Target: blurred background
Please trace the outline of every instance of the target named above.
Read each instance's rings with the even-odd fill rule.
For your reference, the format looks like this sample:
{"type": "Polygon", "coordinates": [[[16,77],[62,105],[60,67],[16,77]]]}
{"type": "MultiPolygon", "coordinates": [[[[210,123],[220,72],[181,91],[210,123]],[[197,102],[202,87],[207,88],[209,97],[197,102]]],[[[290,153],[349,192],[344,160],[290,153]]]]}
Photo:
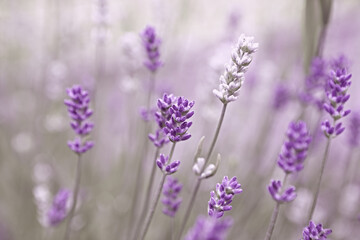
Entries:
{"type": "MultiPolygon", "coordinates": [[[[174,158],[183,162],[176,176],[184,184],[182,207],[186,205],[196,179],[191,170],[196,146],[201,136],[205,136],[205,148],[209,147],[221,109],[221,102],[211,93],[230,58],[231,50],[241,33],[254,36],[260,47],[250,67],[238,101],[230,104],[214,153],[222,154],[222,162],[216,175],[203,183],[186,229],[190,228],[199,214],[206,215],[209,193],[224,175],[237,176],[245,191],[234,200],[231,215],[236,222],[227,239],[260,239],[264,237],[274,204],[266,189],[270,178],[282,178],[282,173],[275,164],[289,122],[297,118],[302,109],[314,139],[304,171],[289,179],[298,189],[298,199],[282,208],[273,239],[299,239],[311,198],[325,142],[321,133],[316,137],[319,121],[325,115],[312,106],[303,108],[297,97],[304,84],[322,29],[320,6],[317,1],[259,0],[198,1],[182,0],[163,1],[157,0],[127,0],[123,1],[105,0],[0,0],[0,240],[45,239],[63,239],[64,224],[52,228],[47,222],[46,214],[57,191],[61,188],[73,189],[75,175],[76,156],[68,148],[66,142],[74,137],[63,101],[66,97],[66,88],[79,83],[91,92],[95,126],[92,137],[97,145],[84,156],[83,175],[80,192],[80,203],[72,226],[74,239],[126,239],[132,203],[140,205],[154,151],[152,144],[145,153],[142,143],[146,141],[145,125],[140,114],[141,107],[146,106],[149,74],[143,64],[145,54],[139,33],[148,25],[154,26],[162,41],[160,52],[164,65],[158,72],[151,105],[155,107],[157,98],[167,91],[196,101],[194,123],[191,129],[192,138],[176,147],[174,158]],[[134,189],[138,164],[142,158],[147,159],[142,167],[143,180],[139,189],[134,189]],[[284,87],[285,104],[275,105],[279,85],[284,87]],[[134,199],[134,191],[140,192],[139,199],[134,199]]],[[[347,144],[349,129],[333,142],[325,174],[315,219],[333,229],[332,239],[354,239],[359,236],[360,192],[360,172],[353,166],[353,181],[343,184],[346,162],[351,159],[354,165],[359,156],[358,147],[352,148],[347,144]]],[[[360,2],[356,0],[334,0],[323,46],[323,59],[332,59],[344,54],[348,58],[353,81],[348,106],[353,112],[360,111],[358,78],[360,73],[360,2]]],[[[159,205],[148,235],[148,239],[169,239],[170,226],[159,205]]],[[[181,207],[174,223],[180,223],[185,210],[181,207]]]]}

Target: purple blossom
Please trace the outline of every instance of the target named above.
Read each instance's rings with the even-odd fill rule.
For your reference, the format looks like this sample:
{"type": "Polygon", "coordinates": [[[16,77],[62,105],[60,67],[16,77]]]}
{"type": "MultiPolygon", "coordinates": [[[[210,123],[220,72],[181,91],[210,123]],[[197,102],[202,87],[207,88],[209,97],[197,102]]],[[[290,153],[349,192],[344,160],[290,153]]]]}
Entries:
{"type": "Polygon", "coordinates": [[[233,220],[229,217],[227,217],[223,219],[219,219],[202,216],[199,216],[197,219],[195,224],[193,228],[189,230],[189,231],[184,239],[185,240],[225,240],[227,235],[228,231],[233,224],[233,220]]]}
{"type": "Polygon", "coordinates": [[[356,147],[359,145],[360,129],[360,113],[357,112],[352,114],[350,118],[350,124],[349,129],[350,127],[349,140],[349,145],[352,147],[356,147]]]}
{"type": "Polygon", "coordinates": [[[275,110],[279,110],[283,108],[287,104],[291,97],[291,94],[289,90],[285,85],[281,84],[280,84],[276,86],[274,93],[273,103],[272,106],[275,110]]]}
{"type": "Polygon", "coordinates": [[[280,180],[271,180],[271,182],[269,186],[268,185],[268,190],[270,194],[275,201],[279,203],[289,202],[293,201],[296,197],[297,196],[295,190],[296,190],[294,186],[291,186],[288,188],[282,193],[281,194],[281,190],[282,184],[280,180]]]}
{"type": "Polygon", "coordinates": [[[229,180],[227,176],[226,175],[223,179],[221,184],[218,183],[216,186],[216,190],[215,191],[211,191],[210,196],[211,196],[209,201],[208,202],[208,212],[209,216],[213,217],[218,218],[222,217],[225,211],[228,211],[232,209],[231,203],[233,199],[234,195],[239,194],[243,191],[241,188],[241,186],[237,181],[236,177],[234,177],[229,180]]]}
{"type": "Polygon", "coordinates": [[[60,189],[54,198],[52,205],[47,214],[48,218],[48,223],[49,221],[50,226],[56,226],[62,222],[65,218],[67,214],[67,203],[70,196],[70,191],[65,189],[60,189]]]}
{"type": "Polygon", "coordinates": [[[326,84],[327,70],[327,64],[323,59],[319,57],[315,57],[312,61],[310,67],[310,72],[306,79],[306,87],[307,91],[319,88],[324,88],[326,84]]]}
{"type": "Polygon", "coordinates": [[[168,176],[164,185],[163,192],[164,198],[163,196],[162,203],[164,204],[163,213],[171,217],[174,217],[182,201],[182,199],[178,197],[179,194],[183,186],[182,184],[178,182],[178,180],[169,176],[169,178],[168,176]]]}
{"type": "Polygon", "coordinates": [[[169,140],[173,142],[184,141],[190,138],[192,136],[187,132],[193,123],[186,121],[194,115],[194,111],[190,111],[194,105],[195,101],[189,101],[183,97],[178,97],[176,102],[169,108],[169,112],[171,115],[170,119],[165,122],[164,132],[166,133],[169,138],[169,140]]]}
{"type": "Polygon", "coordinates": [[[331,234],[333,230],[329,229],[324,229],[321,224],[316,225],[313,221],[310,221],[309,225],[303,229],[303,239],[306,240],[322,240],[327,239],[327,236],[331,234]]]}
{"type": "Polygon", "coordinates": [[[149,134],[148,136],[150,140],[157,148],[161,148],[162,147],[170,141],[164,132],[163,129],[157,129],[155,133],[156,134],[149,134]]]}
{"type": "Polygon", "coordinates": [[[145,48],[147,56],[147,60],[143,64],[152,72],[156,72],[158,68],[162,66],[163,64],[160,59],[160,55],[159,48],[161,44],[161,39],[157,36],[154,28],[150,26],[147,26],[144,30],[141,35],[144,48],[145,48]]]}
{"type": "Polygon", "coordinates": [[[91,141],[82,140],[93,130],[94,124],[87,119],[94,113],[89,107],[90,99],[89,93],[80,86],[75,84],[72,88],[67,88],[67,93],[70,98],[64,100],[65,105],[68,107],[68,111],[69,115],[73,120],[70,124],[73,129],[78,136],[72,141],[68,141],[68,145],[71,150],[78,154],[84,153],[93,147],[94,143],[91,141]]]}
{"type": "Polygon", "coordinates": [[[306,123],[302,121],[296,122],[291,122],[288,127],[287,134],[288,139],[284,143],[280,154],[277,162],[280,167],[286,172],[284,173],[290,173],[302,170],[304,166],[304,161],[307,155],[308,148],[311,141],[311,137],[307,128],[306,123]]]}
{"type": "Polygon", "coordinates": [[[342,62],[345,60],[338,60],[338,62],[332,65],[332,68],[330,72],[328,83],[325,89],[327,100],[323,107],[324,107],[325,111],[329,113],[333,120],[332,124],[326,119],[322,124],[322,129],[327,137],[329,138],[333,136],[334,137],[340,134],[344,131],[344,127],[342,127],[341,123],[335,123],[340,119],[348,115],[352,111],[348,110],[345,110],[344,105],[348,100],[350,98],[350,94],[347,94],[347,91],[351,84],[351,79],[350,81],[352,75],[347,73],[347,68],[343,66],[342,62]]]}
{"type": "Polygon", "coordinates": [[[169,157],[164,155],[165,154],[160,154],[160,155],[156,162],[157,166],[161,169],[164,174],[169,175],[174,173],[178,170],[180,163],[180,161],[174,161],[170,163],[169,162],[169,157]]]}
{"type": "Polygon", "coordinates": [[[165,122],[170,120],[171,118],[170,108],[171,108],[173,104],[177,101],[177,98],[171,94],[167,94],[165,93],[162,98],[158,99],[157,104],[158,110],[160,111],[155,112],[155,117],[156,121],[158,124],[159,128],[163,129],[165,126],[165,122]]]}

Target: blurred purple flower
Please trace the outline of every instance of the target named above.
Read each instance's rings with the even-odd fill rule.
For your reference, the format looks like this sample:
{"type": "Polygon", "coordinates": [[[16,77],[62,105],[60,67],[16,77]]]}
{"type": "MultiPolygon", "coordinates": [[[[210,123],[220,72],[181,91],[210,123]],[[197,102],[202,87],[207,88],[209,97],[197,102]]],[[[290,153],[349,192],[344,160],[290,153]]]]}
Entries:
{"type": "Polygon", "coordinates": [[[65,105],[68,107],[68,111],[69,115],[73,120],[70,124],[73,129],[78,136],[74,141],[68,141],[68,145],[71,150],[78,154],[84,153],[93,147],[94,143],[91,141],[84,141],[83,143],[83,138],[87,136],[92,130],[95,124],[87,120],[94,112],[89,108],[90,98],[89,93],[80,86],[75,84],[72,88],[68,88],[67,93],[70,98],[64,100],[65,105]]]}
{"type": "Polygon", "coordinates": [[[141,107],[140,110],[140,115],[142,119],[146,122],[150,121],[153,118],[156,111],[156,108],[150,108],[148,111],[145,107],[141,107]]]}
{"type": "Polygon", "coordinates": [[[277,162],[280,167],[286,172],[284,173],[290,173],[302,170],[304,166],[303,164],[306,157],[310,142],[311,142],[311,137],[307,128],[306,123],[302,121],[296,122],[291,122],[288,127],[287,134],[288,140],[283,143],[282,149],[277,162]]]}
{"type": "MultiPolygon", "coordinates": [[[[333,120],[333,125],[326,119],[322,124],[322,129],[328,138],[334,135],[335,133],[335,137],[343,132],[345,128],[339,123],[336,124],[336,121],[346,116],[352,111],[344,109],[344,105],[348,100],[350,98],[350,94],[347,94],[347,91],[351,84],[351,79],[350,81],[352,75],[347,73],[347,69],[339,63],[336,64],[333,64],[330,73],[328,83],[325,89],[328,101],[324,103],[324,107],[325,111],[329,113],[333,120]]],[[[338,62],[344,62],[343,57],[340,57],[340,61],[339,59],[338,62]]]]}
{"type": "Polygon", "coordinates": [[[272,105],[273,109],[278,110],[282,109],[289,101],[291,97],[291,94],[288,88],[283,84],[278,84],[275,89],[274,94],[273,102],[272,105]]]}
{"type": "Polygon", "coordinates": [[[231,203],[233,199],[234,195],[239,194],[243,191],[241,188],[241,186],[237,181],[236,177],[234,177],[229,180],[227,176],[226,175],[223,179],[221,184],[218,183],[216,186],[216,190],[215,191],[211,191],[210,196],[211,196],[209,201],[208,202],[208,212],[209,216],[217,218],[223,217],[224,211],[228,211],[232,209],[231,203]]]}
{"type": "Polygon", "coordinates": [[[163,191],[164,198],[162,200],[163,205],[164,203],[163,213],[171,217],[174,217],[182,201],[182,199],[178,197],[178,195],[183,187],[181,183],[179,183],[177,179],[170,176],[166,178],[166,180],[163,191]]]}
{"type": "Polygon", "coordinates": [[[161,62],[159,48],[161,44],[161,39],[157,36],[154,28],[150,26],[147,26],[144,30],[141,35],[144,47],[146,51],[147,56],[147,60],[144,63],[147,68],[152,72],[156,72],[158,68],[162,66],[163,63],[161,62]]]}
{"type": "Polygon", "coordinates": [[[189,231],[184,239],[185,240],[225,240],[229,229],[233,224],[233,220],[229,217],[219,220],[221,219],[211,218],[212,217],[199,216],[197,219],[195,224],[193,228],[189,230],[189,231]]]}
{"type": "Polygon", "coordinates": [[[164,132],[163,129],[157,129],[155,133],[156,134],[149,134],[148,136],[150,140],[156,146],[154,147],[160,148],[162,147],[170,141],[164,132]]]}
{"type": "Polygon", "coordinates": [[[65,189],[60,189],[54,198],[52,205],[47,215],[50,226],[56,226],[64,220],[67,214],[67,203],[70,196],[70,191],[65,189]]]}
{"type": "Polygon", "coordinates": [[[354,112],[350,117],[350,123],[349,130],[350,128],[349,139],[349,145],[352,147],[356,147],[359,145],[360,129],[360,113],[358,112],[354,112]]]}
{"type": "Polygon", "coordinates": [[[160,154],[160,155],[156,162],[157,165],[161,170],[164,174],[169,175],[174,173],[178,170],[180,163],[180,161],[174,161],[170,163],[169,162],[169,157],[164,155],[165,154],[160,154]]]}
{"type": "Polygon", "coordinates": [[[288,187],[282,194],[281,191],[282,184],[280,180],[271,180],[271,182],[269,186],[268,185],[268,190],[273,199],[280,204],[285,202],[289,202],[293,201],[296,197],[296,188],[293,186],[288,187]]]}
{"type": "Polygon", "coordinates": [[[306,88],[308,91],[311,90],[318,88],[324,88],[326,84],[327,70],[327,65],[325,61],[321,58],[319,57],[315,57],[312,61],[310,67],[310,72],[306,79],[306,88]]]}
{"type": "Polygon", "coordinates": [[[191,136],[187,131],[191,126],[193,122],[187,122],[188,118],[189,119],[194,115],[194,111],[190,111],[194,105],[194,101],[189,102],[188,100],[183,97],[178,97],[176,102],[169,108],[169,112],[171,115],[170,119],[165,122],[164,132],[166,133],[169,138],[169,140],[173,142],[184,141],[190,138],[191,136]]]}
{"type": "Polygon", "coordinates": [[[327,239],[327,236],[331,234],[333,230],[329,229],[324,229],[321,224],[316,225],[313,221],[310,221],[309,225],[303,229],[303,239],[306,240],[322,240],[327,239]]]}

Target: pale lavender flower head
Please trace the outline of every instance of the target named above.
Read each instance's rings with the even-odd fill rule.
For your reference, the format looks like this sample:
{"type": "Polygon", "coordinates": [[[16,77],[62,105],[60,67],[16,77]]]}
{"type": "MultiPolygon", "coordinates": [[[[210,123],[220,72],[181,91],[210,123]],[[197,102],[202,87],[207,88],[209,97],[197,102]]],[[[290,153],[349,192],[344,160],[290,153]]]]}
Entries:
{"type": "Polygon", "coordinates": [[[306,79],[306,88],[308,91],[311,90],[318,88],[324,88],[326,84],[327,74],[327,65],[325,61],[321,58],[319,57],[315,57],[312,61],[310,67],[310,72],[306,79]]]}
{"type": "Polygon", "coordinates": [[[354,113],[352,113],[350,119],[350,123],[349,130],[350,128],[349,135],[349,139],[348,139],[350,147],[356,147],[359,145],[360,129],[360,113],[358,112],[354,113]]]}
{"type": "Polygon", "coordinates": [[[244,75],[252,61],[252,56],[256,51],[258,47],[258,43],[254,43],[253,37],[246,37],[245,35],[241,35],[236,46],[233,49],[230,64],[226,65],[224,73],[220,77],[220,81],[219,88],[213,90],[214,95],[219,98],[219,100],[225,104],[236,100],[245,77],[244,75]]]}
{"type": "Polygon", "coordinates": [[[60,189],[54,198],[52,205],[47,214],[48,218],[48,223],[49,221],[50,226],[56,226],[62,222],[65,218],[67,215],[67,203],[70,196],[70,191],[65,189],[60,189]]]}
{"type": "Polygon", "coordinates": [[[223,179],[221,184],[218,183],[216,186],[216,190],[211,192],[210,195],[210,199],[208,202],[208,212],[209,216],[217,218],[219,218],[223,216],[225,211],[228,211],[232,209],[231,203],[233,199],[234,195],[240,194],[243,190],[242,191],[241,186],[237,181],[236,177],[229,179],[226,175],[223,179]]]}
{"type": "Polygon", "coordinates": [[[160,154],[160,155],[156,162],[157,165],[164,174],[169,175],[174,173],[178,170],[180,163],[180,161],[174,161],[170,163],[169,161],[169,157],[164,155],[165,154],[160,154]]]}
{"type": "Polygon", "coordinates": [[[352,111],[344,109],[344,105],[348,100],[350,98],[350,94],[347,94],[347,91],[351,84],[351,80],[352,75],[347,72],[347,68],[341,63],[345,61],[340,59],[339,61],[334,64],[332,64],[332,68],[329,76],[328,83],[325,89],[326,94],[327,98],[327,102],[323,104],[325,111],[329,113],[333,120],[333,125],[327,120],[323,121],[321,127],[324,133],[328,138],[337,136],[343,132],[345,128],[343,127],[341,123],[335,123],[340,119],[348,115],[352,111]]]}
{"type": "Polygon", "coordinates": [[[68,141],[68,145],[71,150],[78,154],[84,153],[93,147],[94,143],[91,141],[83,141],[83,138],[87,136],[92,130],[94,126],[92,122],[87,119],[94,113],[89,107],[90,101],[90,97],[88,92],[78,85],[75,85],[71,88],[67,88],[67,93],[70,99],[63,100],[68,109],[69,116],[74,120],[70,124],[73,129],[78,136],[74,141],[68,141]]]}
{"type": "Polygon", "coordinates": [[[171,217],[174,217],[182,201],[182,199],[178,196],[183,186],[181,183],[179,183],[177,179],[170,176],[169,177],[168,176],[164,185],[163,193],[164,197],[163,196],[162,203],[164,204],[163,213],[171,217]]]}
{"type": "Polygon", "coordinates": [[[286,105],[289,101],[291,97],[291,94],[288,88],[283,84],[278,84],[275,89],[274,94],[273,102],[272,105],[273,109],[278,110],[280,110],[286,106],[286,105]]]}
{"type": "Polygon", "coordinates": [[[227,236],[228,231],[233,224],[233,220],[229,217],[222,219],[213,218],[211,217],[199,216],[197,219],[195,224],[193,228],[189,230],[189,231],[184,239],[185,240],[225,240],[227,236]]]}
{"type": "Polygon", "coordinates": [[[280,154],[277,162],[279,166],[286,172],[284,173],[290,173],[302,170],[304,166],[304,161],[307,155],[308,148],[311,141],[311,137],[307,128],[306,123],[302,121],[296,122],[291,122],[288,127],[287,134],[288,139],[284,143],[280,154]]]}
{"type": "Polygon", "coordinates": [[[158,68],[162,66],[163,63],[161,62],[159,48],[161,44],[161,40],[156,34],[156,32],[154,28],[150,26],[147,26],[144,30],[141,35],[144,47],[146,51],[147,56],[147,60],[143,64],[152,72],[156,72],[158,68]]]}
{"type": "Polygon", "coordinates": [[[296,197],[296,190],[294,186],[291,186],[284,191],[282,194],[281,191],[282,184],[280,180],[271,180],[269,187],[268,185],[268,190],[273,199],[280,204],[285,202],[289,202],[293,201],[296,197]]]}
{"type": "Polygon", "coordinates": [[[327,239],[327,236],[331,234],[333,230],[329,229],[324,229],[321,224],[316,225],[313,221],[310,221],[309,225],[303,229],[303,239],[306,240],[322,240],[327,239]]]}
{"type": "Polygon", "coordinates": [[[190,101],[182,97],[178,97],[176,102],[169,108],[169,112],[171,115],[170,119],[165,122],[164,132],[166,133],[169,138],[170,142],[175,142],[184,141],[190,138],[192,136],[186,131],[191,127],[192,123],[191,121],[187,121],[194,115],[194,111],[191,111],[191,109],[194,105],[195,101],[190,101]]]}

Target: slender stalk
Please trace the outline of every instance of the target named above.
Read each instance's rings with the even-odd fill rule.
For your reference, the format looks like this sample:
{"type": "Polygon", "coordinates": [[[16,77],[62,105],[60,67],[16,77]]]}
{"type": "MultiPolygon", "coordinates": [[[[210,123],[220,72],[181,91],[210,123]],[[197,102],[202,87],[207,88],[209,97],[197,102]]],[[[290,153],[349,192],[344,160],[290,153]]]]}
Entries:
{"type": "MultiPolygon", "coordinates": [[[[198,178],[195,186],[191,196],[190,201],[187,207],[184,218],[181,225],[180,231],[178,235],[177,239],[180,240],[181,237],[185,227],[188,220],[194,204],[196,196],[200,186],[202,179],[198,178]]],[[[211,156],[212,152],[214,148],[221,128],[225,114],[227,106],[227,104],[223,104],[222,110],[213,139],[209,150],[205,160],[205,164],[203,166],[201,170],[201,174],[203,172],[211,156]]]]}
{"type": "MultiPolygon", "coordinates": [[[[146,220],[145,226],[142,232],[141,237],[140,239],[143,240],[144,239],[146,235],[155,212],[157,205],[159,201],[160,197],[163,187],[167,174],[163,174],[162,178],[159,185],[158,191],[157,191],[155,200],[150,210],[150,212],[147,219],[146,220]]],[[[169,155],[169,158],[168,162],[170,162],[172,158],[173,154],[176,144],[174,141],[169,155]]]]}
{"type": "MultiPolygon", "coordinates": [[[[149,184],[147,188],[145,197],[144,204],[141,211],[140,217],[136,226],[142,226],[145,218],[146,210],[148,209],[150,200],[150,197],[152,190],[155,174],[156,166],[156,160],[159,154],[160,149],[158,148],[156,148],[155,156],[154,160],[152,164],[152,168],[149,181],[149,184]]],[[[131,239],[137,239],[139,234],[139,231],[136,231],[135,236],[131,239]]]]}
{"type": "Polygon", "coordinates": [[[319,175],[318,181],[316,187],[315,194],[311,207],[308,218],[308,222],[312,219],[314,211],[316,206],[319,193],[320,189],[321,182],[323,174],[328,156],[331,140],[332,139],[328,138],[324,154],[322,161],[320,172],[320,177],[319,175]]]}
{"type": "Polygon", "coordinates": [[[66,240],[70,239],[71,226],[71,222],[73,218],[75,210],[77,204],[77,200],[79,189],[81,178],[81,154],[78,154],[78,157],[76,171],[76,179],[73,194],[73,199],[71,209],[67,220],[67,224],[66,224],[64,240],[66,240]]]}

